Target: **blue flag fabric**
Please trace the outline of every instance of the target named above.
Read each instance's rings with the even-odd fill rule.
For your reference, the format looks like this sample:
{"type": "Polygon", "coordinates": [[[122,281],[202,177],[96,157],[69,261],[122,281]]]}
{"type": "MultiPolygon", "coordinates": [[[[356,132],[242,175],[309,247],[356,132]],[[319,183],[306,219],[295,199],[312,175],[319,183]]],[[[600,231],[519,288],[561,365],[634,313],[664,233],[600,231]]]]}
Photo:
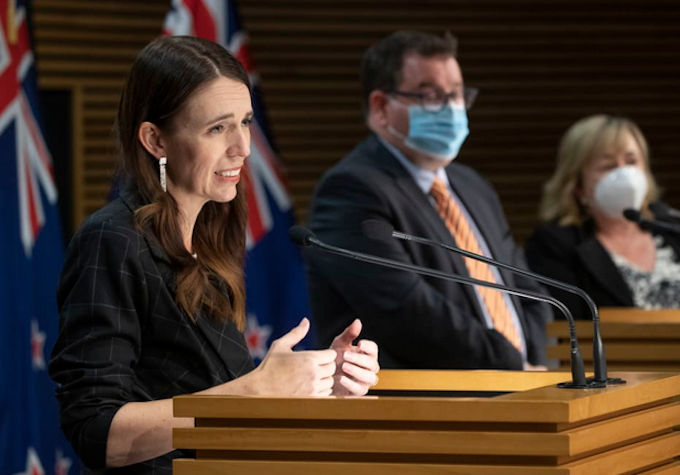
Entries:
{"type": "Polygon", "coordinates": [[[75,455],[60,430],[54,384],[47,373],[47,360],[58,333],[58,314],[56,300],[56,289],[60,270],[63,263],[63,250],[51,156],[47,150],[41,132],[36,79],[27,23],[27,1],[0,0],[0,212],[3,222],[0,232],[0,363],[0,475],[26,474],[31,475],[65,475],[75,472],[75,455]]]}
{"type": "MultiPolygon", "coordinates": [[[[246,162],[247,171],[242,178],[245,182],[249,208],[248,241],[248,252],[246,260],[247,324],[245,335],[251,353],[256,361],[263,359],[272,340],[281,336],[297,325],[303,316],[309,316],[309,307],[303,262],[299,250],[288,240],[287,229],[294,224],[291,202],[286,189],[280,162],[272,146],[272,136],[268,129],[266,115],[258,80],[249,51],[247,35],[242,28],[236,2],[215,0],[172,0],[172,5],[165,22],[164,35],[191,35],[208,39],[223,45],[242,63],[250,77],[253,91],[252,98],[255,120],[251,128],[251,155],[246,162]]],[[[313,347],[313,338],[309,334],[299,347],[313,347]]]]}

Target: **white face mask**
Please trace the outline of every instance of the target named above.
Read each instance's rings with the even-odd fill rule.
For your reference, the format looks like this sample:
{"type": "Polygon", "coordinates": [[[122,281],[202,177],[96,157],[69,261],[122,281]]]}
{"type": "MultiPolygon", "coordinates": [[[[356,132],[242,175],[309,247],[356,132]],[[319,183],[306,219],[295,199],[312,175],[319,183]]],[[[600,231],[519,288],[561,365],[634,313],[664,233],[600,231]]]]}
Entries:
{"type": "Polygon", "coordinates": [[[643,171],[638,166],[627,166],[614,169],[602,177],[596,185],[594,192],[594,205],[610,218],[622,218],[624,209],[629,209],[640,210],[646,196],[648,189],[648,185],[646,177],[643,171]]]}

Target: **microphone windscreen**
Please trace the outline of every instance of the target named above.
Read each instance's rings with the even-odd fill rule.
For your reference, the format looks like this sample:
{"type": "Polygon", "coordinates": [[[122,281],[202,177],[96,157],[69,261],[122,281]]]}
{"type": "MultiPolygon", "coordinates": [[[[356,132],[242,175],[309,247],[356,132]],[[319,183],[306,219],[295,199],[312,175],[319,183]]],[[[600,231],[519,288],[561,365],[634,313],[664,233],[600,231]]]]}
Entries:
{"type": "Polygon", "coordinates": [[[289,237],[294,244],[305,247],[310,244],[309,239],[315,236],[310,230],[305,227],[298,225],[294,225],[288,230],[289,237]]]}
{"type": "Polygon", "coordinates": [[[638,223],[641,221],[642,217],[640,211],[633,209],[628,208],[630,209],[625,209],[623,212],[624,217],[628,220],[633,222],[638,223]]]}
{"type": "Polygon", "coordinates": [[[394,229],[389,223],[383,221],[370,219],[362,222],[362,231],[365,236],[371,239],[381,241],[388,241],[392,237],[392,233],[394,229]]]}

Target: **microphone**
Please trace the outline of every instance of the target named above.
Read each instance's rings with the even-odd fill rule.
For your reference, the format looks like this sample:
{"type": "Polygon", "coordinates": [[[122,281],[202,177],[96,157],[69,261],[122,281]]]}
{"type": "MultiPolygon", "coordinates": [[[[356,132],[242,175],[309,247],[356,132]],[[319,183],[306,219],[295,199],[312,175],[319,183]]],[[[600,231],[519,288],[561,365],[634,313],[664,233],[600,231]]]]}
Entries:
{"type": "Polygon", "coordinates": [[[639,210],[631,209],[627,209],[623,211],[624,217],[628,220],[637,224],[644,229],[664,232],[680,233],[680,226],[656,220],[649,220],[643,217],[639,210]]]}
{"type": "Polygon", "coordinates": [[[514,266],[452,246],[425,238],[395,231],[391,225],[383,221],[375,220],[367,220],[362,223],[362,231],[368,237],[375,240],[386,241],[393,237],[418,243],[441,248],[509,271],[516,274],[531,278],[540,282],[580,296],[585,300],[592,314],[593,326],[593,356],[595,375],[593,380],[597,383],[606,384],[622,384],[626,382],[618,378],[608,378],[604,346],[601,335],[597,306],[586,292],[575,286],[514,266]]]}
{"type": "Polygon", "coordinates": [[[302,226],[296,225],[289,229],[289,238],[296,244],[303,247],[316,247],[326,252],[361,261],[387,267],[416,273],[468,285],[476,285],[493,288],[502,292],[551,304],[558,308],[569,322],[570,332],[570,345],[572,381],[558,384],[559,388],[587,389],[604,387],[604,384],[597,382],[588,382],[585,376],[584,364],[581,356],[573,317],[567,307],[561,302],[551,297],[528,291],[521,291],[502,285],[466,277],[449,274],[437,270],[349,250],[327,244],[321,241],[308,229],[302,226]]]}
{"type": "Polygon", "coordinates": [[[680,210],[675,209],[666,204],[662,202],[657,201],[649,204],[648,206],[649,208],[655,216],[663,218],[680,219],[680,210]]]}

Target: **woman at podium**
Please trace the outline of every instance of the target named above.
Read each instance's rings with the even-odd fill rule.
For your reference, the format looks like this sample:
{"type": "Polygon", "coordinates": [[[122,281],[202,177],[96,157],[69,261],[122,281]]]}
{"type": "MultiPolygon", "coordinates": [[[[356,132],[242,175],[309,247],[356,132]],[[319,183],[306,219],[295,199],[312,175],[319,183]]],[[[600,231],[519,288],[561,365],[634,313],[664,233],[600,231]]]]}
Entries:
{"type": "Polygon", "coordinates": [[[164,37],[151,42],[136,58],[122,94],[115,129],[125,182],[121,196],[91,216],[70,242],[59,286],[60,330],[48,371],[56,382],[63,430],[88,469],[121,473],[170,473],[172,459],[183,454],[172,449],[172,427],[192,426],[193,421],[173,418],[172,396],[190,393],[222,395],[363,395],[377,380],[377,346],[369,340],[353,345],[362,328],[357,319],[325,351],[292,351],[310,328],[307,320],[273,343],[262,363],[255,369],[242,334],[246,317],[243,269],[247,205],[240,174],[250,152],[250,126],[253,114],[248,76],[239,62],[218,44],[192,37],[164,37]]]}
{"type": "MultiPolygon", "coordinates": [[[[529,265],[535,271],[580,287],[590,295],[598,306],[629,307],[648,309],[680,307],[680,233],[647,230],[623,216],[628,209],[640,212],[643,217],[654,220],[665,219],[651,212],[660,193],[650,170],[648,145],[639,127],[629,119],[604,115],[594,115],[580,120],[569,128],[563,137],[558,149],[556,170],[545,186],[540,211],[543,223],[526,242],[526,253],[529,265]]],[[[555,297],[566,303],[576,318],[591,319],[585,303],[578,296],[551,288],[555,297]]]]}

